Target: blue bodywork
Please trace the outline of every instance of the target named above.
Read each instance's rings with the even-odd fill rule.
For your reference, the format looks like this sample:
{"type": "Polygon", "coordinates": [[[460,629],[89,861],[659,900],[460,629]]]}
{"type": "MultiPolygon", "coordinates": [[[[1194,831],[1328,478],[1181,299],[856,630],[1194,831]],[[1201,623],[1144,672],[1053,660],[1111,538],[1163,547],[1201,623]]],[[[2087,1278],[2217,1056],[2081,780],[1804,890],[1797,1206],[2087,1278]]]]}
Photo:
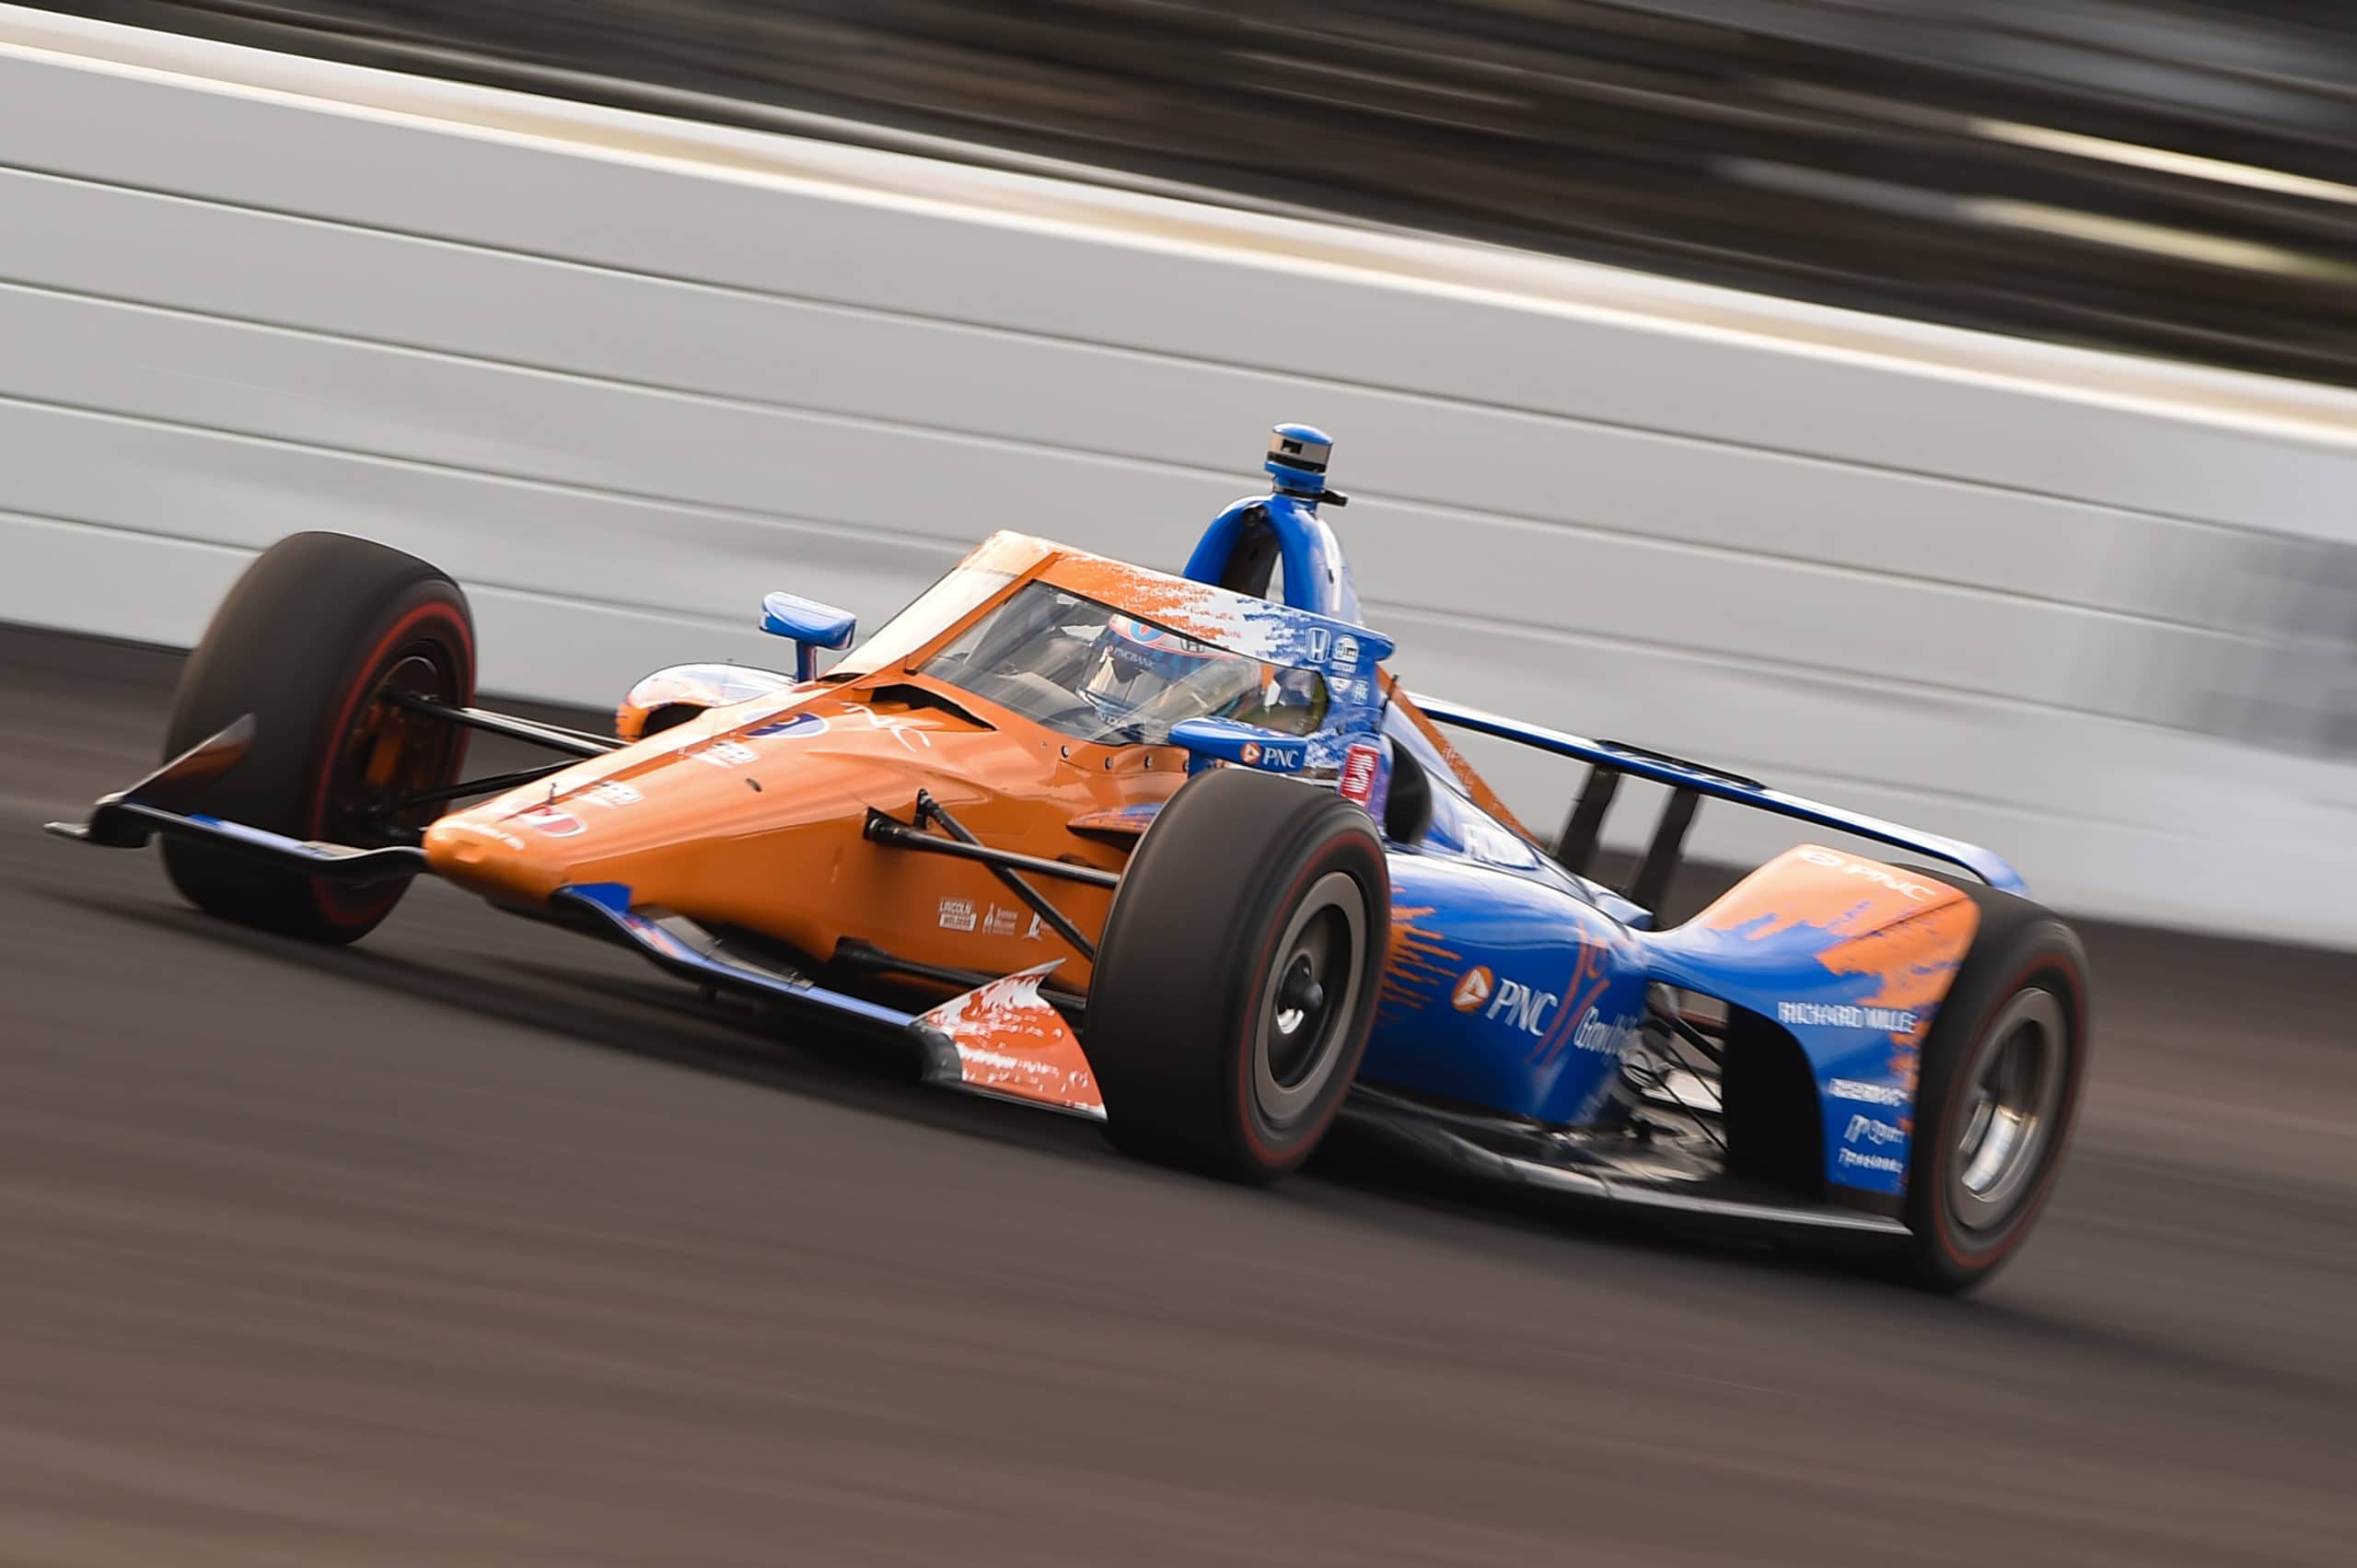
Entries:
{"type": "Polygon", "coordinates": [[[761,630],[795,642],[797,658],[796,679],[807,681],[818,675],[818,654],[822,650],[841,650],[851,645],[857,624],[853,613],[785,592],[772,592],[764,598],[761,630]]]}
{"type": "MultiPolygon", "coordinates": [[[[1567,869],[1460,789],[1449,758],[1372,682],[1384,772],[1372,798],[1377,819],[1395,769],[1411,761],[1431,784],[1432,811],[1410,842],[1386,833],[1393,888],[1394,947],[1360,1082],[1556,1129],[1577,1129],[1606,1113],[1656,985],[1701,993],[1774,1021],[1795,1042],[1818,1093],[1826,1186],[1887,1199],[1902,1192],[1915,1086],[1894,1069],[1888,1031],[1857,1026],[1877,975],[1835,973],[1819,959],[1840,938],[1825,927],[1795,923],[1771,931],[1720,931],[1695,924],[1657,932],[1653,912],[1567,869]]],[[[1506,719],[1436,699],[1414,699],[1426,717],[1621,773],[1886,844],[1947,864],[2009,893],[2026,890],[2017,871],[1989,851],[1655,754],[1506,719]]],[[[1316,471],[1294,469],[1271,450],[1276,493],[1235,503],[1215,518],[1189,561],[1187,576],[1235,587],[1232,563],[1259,531],[1283,565],[1283,606],[1308,616],[1355,621],[1359,606],[1335,533],[1320,516],[1325,436],[1308,426],[1279,426],[1277,436],[1314,444],[1316,471]]],[[[1178,738],[1201,765],[1241,760],[1252,734],[1245,726],[1207,723],[1178,738]]],[[[1305,772],[1333,768],[1342,741],[1367,738],[1358,704],[1339,704],[1327,731],[1312,738],[1305,772]]],[[[1926,1024],[1936,1005],[1906,1015],[1926,1024]]]]}
{"type": "Polygon", "coordinates": [[[1324,482],[1332,441],[1321,431],[1305,424],[1281,424],[1272,431],[1269,458],[1263,466],[1275,486],[1269,495],[1246,497],[1230,505],[1211,523],[1182,573],[1194,581],[1226,586],[1240,546],[1248,548],[1255,534],[1273,535],[1282,566],[1283,605],[1353,623],[1362,619],[1359,603],[1339,540],[1317,510],[1321,502],[1342,503],[1344,498],[1327,489],[1324,482]]]}
{"type": "MultiPolygon", "coordinates": [[[[1488,1168],[1602,1188],[1611,1183],[1570,1164],[1615,1135],[1654,1150],[1655,1126],[1634,1124],[1630,1085],[1675,1094],[1644,1038],[1700,1038],[1655,992],[1711,997],[1731,1009],[1726,1036],[1697,1046],[1712,1061],[1784,1062],[1769,1099],[1785,1139],[1781,1186],[1819,1186],[1850,1228],[1899,1228],[1922,1043],[1969,949],[1984,897],[1963,898],[1945,879],[1811,845],[1794,848],[1687,924],[1660,930],[1648,889],[1663,887],[1696,800],[1729,802],[1941,861],[2008,895],[2026,890],[2014,866],[1978,846],[1792,796],[1725,772],[1399,691],[1380,668],[1394,644],[1365,626],[1339,540],[1318,509],[1345,500],[1325,486],[1331,440],[1306,424],[1274,430],[1266,464],[1274,489],[1221,511],[1191,553],[1180,587],[1202,638],[1264,667],[1258,703],[1226,706],[1309,728],[1295,735],[1220,717],[1190,717],[1170,731],[1193,772],[1215,766],[1253,768],[1334,789],[1364,808],[1383,831],[1391,886],[1390,940],[1358,1086],[1369,1101],[1481,1127],[1488,1168]],[[1593,784],[1633,775],[1673,792],[1654,852],[1626,894],[1579,875],[1609,788],[1584,798],[1559,860],[1527,837],[1431,726],[1458,726],[1589,765],[1593,784]],[[1501,1146],[1539,1141],[1559,1166],[1501,1146]],[[1788,1168],[1796,1146],[1811,1168],[1788,1168]]],[[[304,841],[192,809],[203,789],[252,747],[250,714],[53,832],[100,845],[132,848],[160,833],[340,885],[399,882],[432,867],[416,845],[354,846],[304,841]]],[[[559,889],[550,905],[560,916],[629,943],[677,975],[917,1040],[943,1081],[963,1081],[958,1052],[928,1018],[785,968],[674,912],[636,904],[628,886],[604,880],[559,889]]],[[[1112,871],[986,846],[922,792],[917,828],[869,809],[865,836],[905,845],[923,837],[927,812],[957,839],[938,851],[992,862],[1009,889],[1093,960],[1090,943],[1023,878],[1047,877],[1119,887],[1112,871]]],[[[797,645],[797,680],[814,679],[819,651],[844,647],[855,631],[849,613],[787,594],[769,595],[761,625],[797,645]]],[[[579,757],[601,757],[621,742],[409,697],[405,705],[579,757]]],[[[1127,840],[1149,832],[1155,806],[1126,803],[1070,819],[1070,831],[1127,840]]],[[[685,667],[656,677],[731,702],[728,671],[685,667]]],[[[823,714],[784,710],[746,733],[759,738],[827,727],[823,714]]],[[[990,979],[969,998],[1028,976],[1036,1008],[1038,970],[990,979]]],[[[962,972],[887,964],[886,970],[946,981],[962,972]]],[[[1739,1199],[1702,1196],[1688,1207],[1745,1208],[1739,1199]]],[[[1647,1179],[1614,1176],[1632,1202],[1647,1179]]]]}

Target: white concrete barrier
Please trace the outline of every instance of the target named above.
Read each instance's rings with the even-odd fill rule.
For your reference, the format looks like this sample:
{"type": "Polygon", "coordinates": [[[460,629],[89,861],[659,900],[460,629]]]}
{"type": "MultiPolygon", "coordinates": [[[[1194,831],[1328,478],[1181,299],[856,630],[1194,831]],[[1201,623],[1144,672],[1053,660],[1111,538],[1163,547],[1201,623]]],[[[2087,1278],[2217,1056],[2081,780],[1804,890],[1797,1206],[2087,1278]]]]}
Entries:
{"type": "MultiPolygon", "coordinates": [[[[987,530],[1010,526],[1175,566],[1216,505],[1246,490],[1265,425],[1302,418],[1332,430],[1360,589],[1411,686],[1696,756],[1999,847],[2062,908],[2357,945],[2357,768],[2325,726],[2352,634],[2324,570],[2357,548],[2357,397],[1875,319],[1474,246],[1306,222],[337,66],[0,6],[0,618],[184,644],[255,549],[304,527],[364,533],[437,560],[475,596],[494,690],[597,703],[662,661],[779,656],[749,628],[761,592],[783,586],[882,616],[987,530]]],[[[1574,777],[1520,757],[1499,766],[1509,797],[1550,823],[1574,777]]],[[[1701,852],[1754,854],[1792,835],[1727,811],[1705,813],[1701,852]]]]}

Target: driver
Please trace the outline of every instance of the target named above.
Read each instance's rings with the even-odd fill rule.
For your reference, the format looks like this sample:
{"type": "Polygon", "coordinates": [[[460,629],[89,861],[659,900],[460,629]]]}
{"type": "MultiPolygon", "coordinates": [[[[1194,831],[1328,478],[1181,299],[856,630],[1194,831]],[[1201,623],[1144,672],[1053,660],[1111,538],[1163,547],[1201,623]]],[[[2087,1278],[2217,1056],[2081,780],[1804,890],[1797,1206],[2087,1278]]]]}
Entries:
{"type": "Polygon", "coordinates": [[[1315,703],[1317,678],[1311,672],[1288,669],[1212,646],[1169,630],[1115,613],[1093,643],[1078,689],[1100,707],[1132,723],[1164,728],[1186,719],[1202,716],[1228,717],[1290,733],[1306,733],[1317,726],[1324,703],[1315,703]]]}

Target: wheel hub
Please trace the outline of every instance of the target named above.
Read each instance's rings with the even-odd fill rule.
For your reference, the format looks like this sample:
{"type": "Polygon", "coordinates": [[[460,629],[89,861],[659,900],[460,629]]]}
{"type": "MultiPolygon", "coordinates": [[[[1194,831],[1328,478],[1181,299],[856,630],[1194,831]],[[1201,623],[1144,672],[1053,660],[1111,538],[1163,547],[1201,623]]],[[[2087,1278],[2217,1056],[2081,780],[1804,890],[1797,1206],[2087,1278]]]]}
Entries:
{"type": "Polygon", "coordinates": [[[1986,1033],[1964,1082],[1965,1106],[1957,1124],[1947,1198],[1955,1218],[1968,1231],[1990,1231],[2005,1225],[2032,1191],[2059,1122],[2070,1047],[2061,1005],[2052,992],[2030,988],[2009,1000],[1986,1033]]]}
{"type": "Polygon", "coordinates": [[[1361,955],[1368,919],[1364,896],[1354,878],[1335,872],[1320,878],[1295,911],[1277,947],[1278,958],[1260,1001],[1254,1041],[1253,1091],[1260,1111],[1272,1125],[1283,1126],[1301,1116],[1315,1102],[1333,1071],[1366,976],[1362,972],[1361,955]]]}

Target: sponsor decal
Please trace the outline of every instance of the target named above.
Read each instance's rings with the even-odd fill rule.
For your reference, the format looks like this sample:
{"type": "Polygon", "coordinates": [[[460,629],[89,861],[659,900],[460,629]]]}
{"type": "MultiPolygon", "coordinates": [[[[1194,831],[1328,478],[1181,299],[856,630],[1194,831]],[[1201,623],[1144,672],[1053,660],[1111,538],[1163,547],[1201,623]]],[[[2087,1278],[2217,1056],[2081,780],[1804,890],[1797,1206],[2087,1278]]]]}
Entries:
{"type": "Polygon", "coordinates": [[[971,933],[976,930],[979,921],[975,904],[970,900],[944,898],[939,903],[938,926],[943,929],[971,933]]]}
{"type": "Polygon", "coordinates": [[[1805,863],[1841,871],[1844,875],[1868,880],[1919,903],[1932,901],[1943,891],[1941,888],[1915,881],[1877,864],[1857,860],[1832,851],[1813,847],[1805,847],[1794,852],[1805,863]]]}
{"type": "Polygon", "coordinates": [[[1364,807],[1370,804],[1380,768],[1381,753],[1377,747],[1364,743],[1354,743],[1346,750],[1341,772],[1339,790],[1341,795],[1364,807]]]}
{"type": "Polygon", "coordinates": [[[930,749],[932,742],[922,720],[911,714],[882,714],[865,707],[852,710],[866,720],[872,728],[889,733],[904,749],[914,752],[920,745],[930,749]]]}
{"type": "Polygon", "coordinates": [[[643,794],[628,784],[618,781],[606,781],[598,784],[583,792],[582,798],[610,809],[618,809],[640,803],[644,798],[643,794]]]}
{"type": "Polygon", "coordinates": [[[1024,933],[1024,939],[1028,941],[1035,941],[1042,939],[1043,922],[1041,916],[1035,912],[1031,915],[1028,926],[1024,933]]]}
{"type": "Polygon", "coordinates": [[[1343,634],[1334,640],[1332,653],[1332,667],[1340,673],[1348,674],[1355,669],[1360,656],[1360,645],[1354,636],[1343,634]]]}
{"type": "Polygon", "coordinates": [[[1885,1146],[1904,1142],[1908,1134],[1896,1125],[1862,1114],[1852,1114],[1843,1135],[1845,1143],[1866,1143],[1885,1146]]]}
{"type": "Polygon", "coordinates": [[[1590,1007],[1573,1032],[1572,1042],[1575,1049],[1617,1057],[1622,1054],[1631,1038],[1641,1026],[1641,1018],[1630,1014],[1608,1021],[1604,1019],[1596,1008],[1590,1007]]]}
{"type": "Polygon", "coordinates": [[[1830,1098],[1890,1107],[1905,1106],[1910,1097],[1899,1086],[1847,1079],[1832,1079],[1826,1086],[1827,1094],[1830,1098]]]}
{"type": "Polygon", "coordinates": [[[443,825],[441,830],[491,839],[512,850],[522,851],[525,846],[524,840],[494,828],[467,821],[453,821],[443,825]]]}
{"type": "Polygon", "coordinates": [[[543,806],[531,808],[511,819],[518,825],[554,837],[567,837],[576,835],[585,830],[580,819],[569,812],[552,806],[543,806]]]}
{"type": "Polygon", "coordinates": [[[1549,1020],[1561,999],[1558,993],[1537,991],[1511,979],[1500,978],[1496,994],[1484,1015],[1485,1019],[1504,1022],[1510,1027],[1535,1037],[1544,1035],[1549,1020]]]}
{"type": "Polygon", "coordinates": [[[713,741],[689,753],[698,761],[715,766],[727,767],[741,765],[758,761],[758,754],[753,749],[737,741],[724,739],[713,741]]]}
{"type": "Polygon", "coordinates": [[[1306,632],[1306,645],[1308,660],[1314,664],[1327,663],[1332,634],[1327,628],[1320,626],[1310,626],[1306,632]]]}
{"type": "Polygon", "coordinates": [[[1020,912],[993,905],[989,908],[982,925],[983,934],[998,936],[1015,936],[1020,912]]]}
{"type": "Polygon", "coordinates": [[[1511,1028],[1534,1036],[1543,1035],[1552,1013],[1561,1001],[1560,993],[1537,990],[1510,978],[1501,978],[1486,966],[1474,966],[1460,977],[1451,995],[1451,1006],[1462,1013],[1480,1011],[1485,1021],[1502,1021],[1511,1028]]]}
{"type": "Polygon", "coordinates": [[[1906,1167],[1902,1161],[1888,1156],[1862,1153],[1852,1148],[1843,1147],[1837,1151],[1836,1163],[1840,1167],[1869,1170],[1894,1175],[1903,1175],[1906,1167]]]}
{"type": "Polygon", "coordinates": [[[830,726],[825,715],[810,713],[796,713],[767,721],[747,731],[748,738],[805,738],[825,733],[830,726]]]}
{"type": "Polygon", "coordinates": [[[1304,748],[1299,744],[1283,744],[1247,739],[1239,748],[1238,758],[1244,765],[1262,768],[1271,771],[1298,771],[1304,764],[1304,748]]]}
{"type": "Polygon", "coordinates": [[[1915,1011],[1857,1005],[1784,1002],[1778,1005],[1778,1021],[1784,1024],[1848,1028],[1912,1035],[1920,1026],[1921,1016],[1915,1011]]]}

